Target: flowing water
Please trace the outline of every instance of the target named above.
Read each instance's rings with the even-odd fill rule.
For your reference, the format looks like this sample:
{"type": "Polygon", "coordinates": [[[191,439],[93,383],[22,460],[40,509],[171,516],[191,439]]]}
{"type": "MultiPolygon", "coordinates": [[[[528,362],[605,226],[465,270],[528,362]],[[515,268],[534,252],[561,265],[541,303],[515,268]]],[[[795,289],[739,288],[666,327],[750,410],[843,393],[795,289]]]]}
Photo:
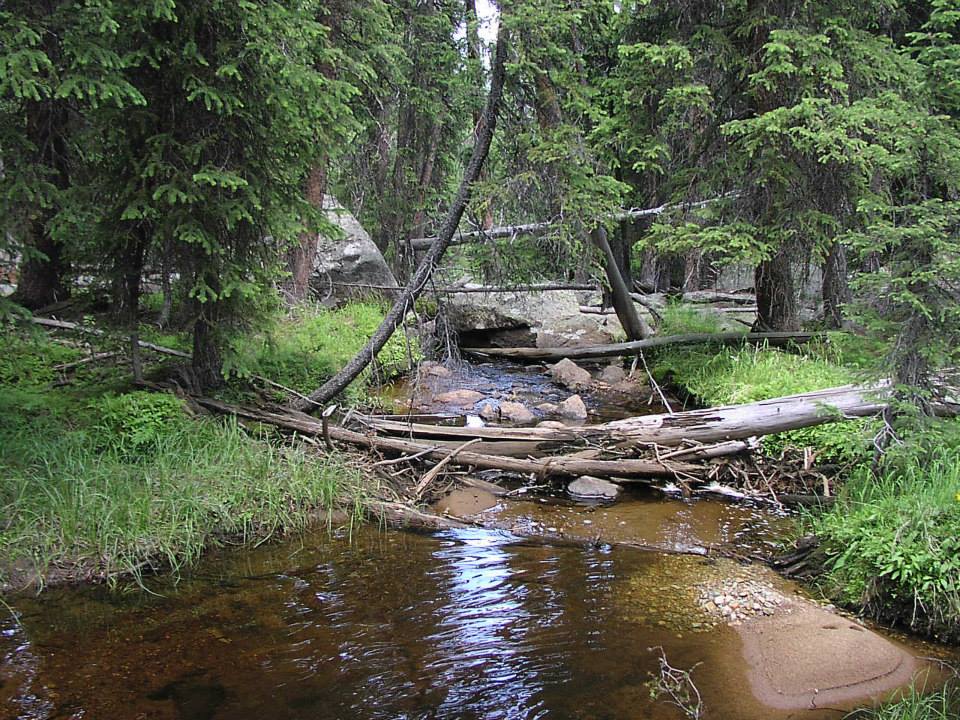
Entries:
{"type": "MultiPolygon", "coordinates": [[[[760,581],[786,594],[798,591],[762,566],[600,544],[585,547],[547,545],[525,541],[508,530],[532,534],[543,528],[571,538],[633,539],[668,550],[710,543],[754,552],[782,535],[784,519],[762,509],[705,500],[685,504],[631,491],[617,505],[597,507],[543,499],[501,501],[488,518],[505,530],[473,529],[418,533],[363,527],[350,534],[321,531],[251,549],[215,551],[177,584],[157,578],[145,589],[118,593],[97,587],[64,588],[14,600],[19,620],[9,615],[0,623],[0,718],[39,718],[223,720],[361,718],[640,718],[655,720],[684,717],[673,705],[652,699],[648,682],[657,672],[661,648],[672,666],[689,670],[706,706],[705,718],[721,720],[840,717],[836,710],[776,711],[760,703],[752,694],[739,630],[704,616],[698,587],[732,577],[760,581]]],[[[929,655],[941,650],[911,641],[913,654],[929,655]]]]}

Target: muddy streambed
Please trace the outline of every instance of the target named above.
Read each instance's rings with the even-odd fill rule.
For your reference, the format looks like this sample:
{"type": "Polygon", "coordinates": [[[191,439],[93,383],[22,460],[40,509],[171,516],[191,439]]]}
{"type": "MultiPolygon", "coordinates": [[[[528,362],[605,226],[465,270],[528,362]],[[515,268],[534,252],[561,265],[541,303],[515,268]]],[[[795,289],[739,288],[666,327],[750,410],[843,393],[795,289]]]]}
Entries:
{"type": "Polygon", "coordinates": [[[586,505],[555,497],[499,498],[476,513],[489,527],[418,533],[376,528],[316,532],[251,549],[214,551],[178,584],[155,578],[146,590],[113,593],[98,587],[65,588],[13,600],[19,621],[7,614],[0,623],[0,718],[210,719],[439,718],[683,718],[676,707],[652,699],[648,681],[658,674],[661,650],[674,668],[689,669],[705,704],[704,718],[731,720],[834,718],[893,684],[904,683],[924,665],[914,657],[946,656],[946,649],[868,630],[803,598],[802,592],[761,565],[671,552],[706,545],[729,547],[748,555],[778,541],[790,520],[762,508],[709,500],[682,502],[630,490],[615,505],[586,505]],[[830,677],[841,692],[808,692],[811,668],[830,677]],[[598,540],[584,545],[532,543],[516,534],[598,540]],[[844,676],[853,670],[880,679],[850,694],[844,676]],[[630,540],[664,549],[654,553],[614,544],[630,540]]]}

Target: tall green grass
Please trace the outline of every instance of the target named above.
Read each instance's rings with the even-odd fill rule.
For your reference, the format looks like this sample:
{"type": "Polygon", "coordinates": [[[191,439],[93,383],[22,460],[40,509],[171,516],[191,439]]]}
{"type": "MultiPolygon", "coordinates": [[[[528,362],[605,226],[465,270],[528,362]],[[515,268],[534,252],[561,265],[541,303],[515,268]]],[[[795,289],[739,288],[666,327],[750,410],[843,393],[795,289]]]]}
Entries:
{"type": "MultiPolygon", "coordinates": [[[[709,406],[745,403],[850,384],[858,380],[856,371],[832,361],[822,345],[794,353],[768,347],[747,345],[737,348],[703,345],[669,348],[653,356],[654,373],[658,380],[678,386],[702,404],[709,406]]],[[[766,453],[777,455],[790,448],[813,448],[821,461],[852,462],[861,459],[869,448],[867,422],[846,422],[806,428],[768,436],[762,440],[766,453]]],[[[664,334],[717,332],[716,320],[707,312],[683,306],[668,306],[664,313],[664,334]]]]}
{"type": "Polygon", "coordinates": [[[177,570],[197,559],[207,546],[256,540],[302,528],[316,516],[337,506],[359,508],[363,498],[361,477],[342,455],[316,453],[312,448],[271,434],[250,432],[233,422],[211,417],[190,418],[180,400],[165,394],[114,391],[116,377],[104,385],[79,372],[74,385],[53,387],[53,364],[69,356],[44,337],[11,333],[0,335],[0,549],[0,579],[9,582],[88,579],[113,580],[164,568],[177,570]]]}
{"type": "Polygon", "coordinates": [[[899,699],[876,708],[857,711],[846,716],[846,720],[956,720],[960,715],[960,688],[954,682],[935,692],[926,693],[912,686],[899,699]]]}
{"type": "Polygon", "coordinates": [[[878,476],[868,467],[859,468],[842,490],[834,507],[828,512],[807,517],[808,527],[819,536],[827,558],[823,587],[830,596],[886,622],[903,624],[913,630],[954,642],[960,640],[960,449],[918,445],[908,452],[900,451],[887,458],[878,476]]]}

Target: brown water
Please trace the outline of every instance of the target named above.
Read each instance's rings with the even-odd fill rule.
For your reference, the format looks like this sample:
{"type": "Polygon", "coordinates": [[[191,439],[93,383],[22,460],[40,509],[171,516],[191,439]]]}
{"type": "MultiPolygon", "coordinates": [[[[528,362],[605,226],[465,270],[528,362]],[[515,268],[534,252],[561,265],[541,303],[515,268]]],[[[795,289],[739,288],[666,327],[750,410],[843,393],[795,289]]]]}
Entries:
{"type": "Polygon", "coordinates": [[[697,627],[693,585],[707,577],[767,571],[703,558],[648,553],[630,549],[531,547],[502,532],[476,529],[425,535],[367,528],[350,539],[319,534],[247,551],[226,551],[212,556],[177,586],[155,585],[152,592],[112,593],[100,588],[62,589],[16,603],[22,626],[8,617],[1,626],[0,715],[5,718],[176,718],[181,720],[283,718],[681,718],[670,705],[651,700],[646,683],[657,666],[651,647],[663,646],[672,665],[688,668],[702,662],[692,675],[704,697],[708,718],[737,720],[794,717],[759,706],[750,693],[737,632],[723,625],[697,627]]]}

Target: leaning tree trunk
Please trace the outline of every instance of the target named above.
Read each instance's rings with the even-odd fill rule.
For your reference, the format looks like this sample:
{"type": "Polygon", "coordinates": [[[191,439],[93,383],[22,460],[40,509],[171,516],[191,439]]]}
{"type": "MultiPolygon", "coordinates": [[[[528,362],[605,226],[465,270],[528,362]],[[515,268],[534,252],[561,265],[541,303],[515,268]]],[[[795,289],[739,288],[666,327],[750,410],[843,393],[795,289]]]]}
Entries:
{"type": "Polygon", "coordinates": [[[451,205],[437,239],[430,248],[413,276],[365,347],[339,372],[321,387],[292,405],[299,410],[306,410],[326,403],[341,392],[367,367],[393,334],[422,292],[454,235],[470,198],[473,186],[479,176],[494,134],[504,85],[507,37],[506,22],[501,18],[496,50],[491,69],[490,89],[482,118],[482,127],[477,134],[477,142],[456,196],[451,205]]]}
{"type": "Polygon", "coordinates": [[[852,298],[848,281],[848,277],[846,249],[841,243],[837,242],[832,245],[823,265],[823,279],[822,292],[824,321],[828,327],[836,329],[843,327],[844,321],[844,309],[850,302],[852,298]]]}
{"type": "Polygon", "coordinates": [[[799,330],[800,324],[798,300],[795,292],[793,274],[788,254],[782,248],[776,255],[760,263],[755,270],[755,287],[758,310],[757,319],[754,325],[754,330],[759,332],[768,331],[792,331],[799,330]]]}
{"type": "Polygon", "coordinates": [[[629,340],[640,340],[650,336],[652,331],[641,318],[635,307],[628,287],[618,268],[618,263],[608,240],[606,230],[601,226],[591,231],[590,236],[591,240],[604,256],[604,265],[615,311],[627,335],[629,340]]]}

